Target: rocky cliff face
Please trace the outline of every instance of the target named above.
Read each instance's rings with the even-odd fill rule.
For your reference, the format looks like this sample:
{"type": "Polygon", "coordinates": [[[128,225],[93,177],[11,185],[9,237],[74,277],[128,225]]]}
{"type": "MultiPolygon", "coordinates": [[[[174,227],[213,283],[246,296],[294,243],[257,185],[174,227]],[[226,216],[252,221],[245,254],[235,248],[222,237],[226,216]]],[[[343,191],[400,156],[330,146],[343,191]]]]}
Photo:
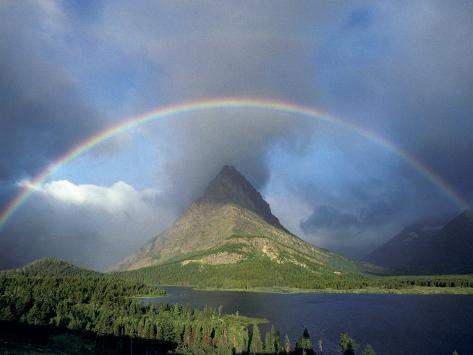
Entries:
{"type": "Polygon", "coordinates": [[[196,202],[199,204],[213,204],[218,205],[233,204],[249,210],[253,212],[270,224],[278,228],[283,228],[278,219],[272,213],[269,204],[263,199],[261,195],[236,168],[229,166],[224,166],[218,175],[211,181],[202,197],[196,202]]]}

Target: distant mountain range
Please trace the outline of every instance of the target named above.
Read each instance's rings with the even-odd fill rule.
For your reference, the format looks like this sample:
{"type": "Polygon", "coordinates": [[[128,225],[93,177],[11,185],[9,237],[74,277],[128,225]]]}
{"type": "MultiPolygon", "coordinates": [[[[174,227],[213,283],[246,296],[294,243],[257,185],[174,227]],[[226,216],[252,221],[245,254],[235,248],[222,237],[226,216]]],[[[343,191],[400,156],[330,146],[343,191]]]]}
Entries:
{"type": "Polygon", "coordinates": [[[473,273],[473,210],[467,210],[455,217],[447,220],[443,218],[420,222],[407,227],[386,243],[375,250],[366,257],[364,261],[393,270],[398,273],[405,274],[458,274],[473,273]]]}
{"type": "Polygon", "coordinates": [[[116,266],[116,270],[126,271],[135,270],[137,275],[151,275],[162,283],[194,285],[240,287],[253,286],[304,286],[311,287],[318,278],[340,278],[345,274],[359,271],[357,263],[326,250],[314,246],[295,236],[286,230],[272,213],[269,205],[247,180],[235,167],[225,166],[208,186],[203,196],[192,204],[170,228],[153,239],[135,253],[124,259],[116,266]]]}

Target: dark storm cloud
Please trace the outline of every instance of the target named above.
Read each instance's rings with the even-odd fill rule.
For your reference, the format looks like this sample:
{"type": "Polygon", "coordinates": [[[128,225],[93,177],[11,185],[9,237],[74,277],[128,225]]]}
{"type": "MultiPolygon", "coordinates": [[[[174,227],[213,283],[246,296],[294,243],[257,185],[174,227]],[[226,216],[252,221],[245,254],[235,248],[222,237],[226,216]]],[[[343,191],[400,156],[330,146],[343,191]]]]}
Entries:
{"type": "MultiPolygon", "coordinates": [[[[305,35],[313,19],[300,20],[304,7],[265,3],[248,8],[226,4],[217,7],[213,2],[204,3],[144,1],[132,4],[128,2],[108,2],[85,22],[62,3],[42,1],[2,3],[1,39],[1,92],[6,104],[2,106],[1,138],[4,146],[0,167],[2,177],[12,182],[31,175],[86,135],[99,130],[100,125],[91,105],[90,93],[96,93],[100,99],[115,96],[121,99],[103,104],[120,116],[142,112],[159,105],[211,97],[234,96],[257,96],[313,102],[317,91],[308,73],[313,72],[311,52],[305,50],[312,40],[305,35]],[[135,67],[143,67],[151,69],[136,79],[135,67]],[[87,56],[82,52],[90,48],[97,50],[87,56]],[[97,88],[115,93],[108,96],[101,93],[97,88]],[[107,67],[110,62],[127,63],[122,65],[107,67]],[[88,101],[80,94],[89,90],[88,101]],[[103,69],[108,75],[98,72],[95,66],[103,69]],[[77,43],[85,45],[77,50],[77,43]]],[[[185,117],[155,131],[144,128],[157,138],[167,196],[166,203],[168,210],[183,209],[202,192],[205,186],[224,164],[237,165],[257,187],[262,187],[271,175],[266,158],[273,145],[286,145],[289,150],[302,151],[310,139],[310,129],[286,116],[245,110],[237,112],[220,111],[185,117]]],[[[12,220],[3,243],[9,244],[8,250],[16,250],[19,254],[32,238],[45,248],[30,247],[28,257],[48,251],[55,255],[62,253],[70,258],[76,249],[81,262],[98,267],[104,267],[89,260],[90,250],[108,250],[110,227],[116,239],[128,238],[128,244],[122,243],[108,262],[121,253],[130,252],[141,244],[145,234],[142,228],[132,234],[119,227],[123,221],[113,221],[105,214],[99,225],[88,228],[90,216],[72,208],[66,208],[64,213],[57,205],[49,212],[53,220],[44,217],[43,209],[30,204],[28,219],[12,220]],[[93,246],[82,253],[79,247],[84,236],[93,246]]],[[[151,225],[163,228],[170,223],[160,211],[151,225]]],[[[50,200],[39,199],[36,204],[46,203],[50,200]]],[[[157,233],[148,231],[148,238],[157,233]]]]}
{"type": "MultiPolygon", "coordinates": [[[[260,1],[252,4],[178,1],[108,1],[85,11],[86,5],[47,1],[12,1],[0,3],[0,142],[0,194],[11,196],[12,183],[32,174],[86,136],[102,127],[93,106],[98,102],[114,116],[125,117],[162,105],[210,97],[241,96],[273,98],[321,107],[394,141],[433,168],[467,199],[473,200],[472,138],[473,126],[473,3],[468,1],[367,3],[363,2],[286,2],[260,1]]],[[[372,146],[345,136],[339,144],[345,157],[336,161],[354,168],[324,178],[337,183],[322,185],[312,174],[325,166],[301,167],[303,178],[286,181],[302,207],[286,209],[293,226],[301,228],[302,236],[318,245],[358,255],[386,239],[416,217],[453,208],[438,189],[396,157],[386,155],[376,156],[372,146]],[[300,211],[309,210],[301,224],[300,211]],[[369,164],[381,166],[380,173],[369,164]]],[[[273,173],[270,156],[279,147],[293,158],[304,156],[318,129],[316,124],[267,111],[226,110],[187,115],[163,123],[157,128],[142,128],[156,140],[161,169],[159,181],[166,195],[160,197],[161,208],[181,212],[199,193],[224,164],[235,165],[261,190],[273,173]]],[[[63,255],[100,268],[90,256],[118,245],[109,261],[133,248],[132,234],[140,244],[151,230],[125,230],[126,216],[141,215],[124,208],[113,212],[89,206],[98,218],[89,226],[90,215],[76,206],[65,208],[51,199],[38,199],[25,218],[9,225],[9,249],[33,258],[35,249],[46,252],[54,243],[54,255],[63,255]],[[60,216],[58,224],[44,216],[42,204],[50,204],[50,216],[60,216]],[[35,234],[42,236],[27,253],[24,247],[35,234]],[[115,235],[120,244],[114,244],[109,235],[115,235]]],[[[145,222],[164,228],[171,219],[165,211],[140,204],[138,211],[155,211],[156,217],[145,222]]],[[[140,194],[130,194],[129,207],[141,200],[140,194]]],[[[291,158],[283,169],[292,170],[291,158]]],[[[88,201],[97,195],[86,194],[88,201]]]]}
{"type": "Polygon", "coordinates": [[[310,233],[317,231],[319,228],[330,229],[339,229],[346,228],[359,225],[359,221],[357,216],[348,213],[344,213],[332,206],[324,205],[317,207],[309,218],[301,222],[301,227],[305,232],[310,233]]]}
{"type": "Polygon", "coordinates": [[[375,180],[368,180],[353,186],[344,192],[343,196],[344,204],[339,207],[328,205],[322,205],[315,207],[310,216],[300,222],[300,227],[305,233],[314,234],[322,229],[328,231],[344,231],[336,235],[344,238],[351,233],[347,230],[352,229],[351,235],[367,229],[382,227],[387,224],[400,215],[400,211],[404,203],[402,194],[398,193],[394,193],[391,189],[392,184],[388,184],[384,185],[381,181],[375,180]],[[346,208],[350,208],[356,212],[346,212],[346,208]]]}
{"type": "MultiPolygon", "coordinates": [[[[100,129],[104,124],[93,106],[88,103],[82,92],[80,78],[74,76],[67,66],[71,59],[67,42],[71,34],[68,20],[55,1],[5,1],[0,3],[0,199],[0,211],[19,192],[18,181],[31,178],[51,162],[86,137],[100,129]]],[[[14,266],[42,256],[63,257],[98,267],[96,249],[107,240],[97,236],[97,231],[84,230],[89,222],[79,216],[80,224],[71,223],[76,211],[66,210],[71,212],[68,217],[56,219],[58,210],[52,212],[45,201],[41,206],[32,206],[28,213],[0,233],[0,263],[3,267],[14,266]],[[60,223],[70,226],[68,230],[56,234],[54,225],[60,223]]]]}
{"type": "MultiPolygon", "coordinates": [[[[319,84],[325,86],[324,95],[326,101],[334,110],[357,119],[363,125],[374,129],[395,142],[417,157],[443,178],[472,204],[473,178],[473,166],[471,162],[473,122],[473,45],[471,39],[473,32],[473,3],[469,1],[458,1],[453,4],[446,1],[403,3],[386,2],[359,7],[346,19],[346,25],[339,28],[322,44],[317,52],[319,84]]],[[[409,174],[405,170],[399,174],[409,174]]]]}
{"type": "MultiPolygon", "coordinates": [[[[145,58],[163,69],[143,92],[159,92],[154,99],[158,102],[179,102],[204,98],[235,96],[281,99],[308,104],[316,103],[318,90],[314,83],[314,68],[312,48],[317,40],[310,34],[324,16],[319,10],[325,6],[312,7],[307,4],[263,2],[244,6],[228,3],[201,2],[197,3],[140,1],[139,6],[125,2],[107,3],[97,34],[99,40],[117,47],[126,55],[145,58]]],[[[301,153],[309,140],[313,125],[308,125],[303,121],[269,111],[246,111],[227,110],[193,114],[174,120],[172,132],[165,136],[162,125],[157,132],[164,169],[170,191],[175,192],[174,200],[183,208],[201,193],[208,182],[224,164],[236,165],[259,188],[264,186],[270,174],[267,157],[272,147],[281,144],[301,153]]]]}
{"type": "Polygon", "coordinates": [[[1,144],[0,159],[0,180],[6,189],[11,189],[11,184],[22,178],[30,177],[49,162],[89,134],[97,130],[100,125],[97,115],[81,96],[78,80],[69,73],[61,59],[67,47],[63,35],[67,23],[54,2],[38,1],[8,1],[0,3],[0,140],[1,144]]]}
{"type": "MultiPolygon", "coordinates": [[[[425,2],[361,4],[351,9],[341,25],[331,27],[316,50],[317,78],[322,101],[331,111],[352,119],[358,124],[374,131],[394,142],[416,157],[442,178],[471,205],[473,201],[473,141],[471,137],[473,130],[473,44],[473,3],[466,1],[451,2],[434,1],[425,2]]],[[[434,185],[407,164],[392,165],[391,160],[385,160],[385,167],[389,167],[381,179],[384,186],[368,181],[345,181],[335,198],[316,187],[305,188],[306,202],[317,201],[310,215],[299,225],[305,227],[306,237],[316,243],[357,256],[386,241],[406,225],[419,219],[432,215],[458,212],[460,207],[447,198],[441,187],[434,185]],[[315,218],[320,201],[337,209],[337,215],[352,214],[358,219],[358,227],[349,232],[343,227],[324,230],[309,222],[315,218]]],[[[369,159],[370,154],[366,152],[358,157],[350,156],[352,160],[369,159]]]]}

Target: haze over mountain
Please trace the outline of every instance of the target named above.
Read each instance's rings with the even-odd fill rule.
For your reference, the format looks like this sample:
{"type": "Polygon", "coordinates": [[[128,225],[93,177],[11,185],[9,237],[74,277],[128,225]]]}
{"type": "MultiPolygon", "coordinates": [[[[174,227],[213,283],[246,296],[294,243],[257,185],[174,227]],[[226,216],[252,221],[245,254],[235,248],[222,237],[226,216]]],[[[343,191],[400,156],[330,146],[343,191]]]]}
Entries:
{"type": "Polygon", "coordinates": [[[272,281],[279,276],[301,278],[309,281],[319,275],[336,275],[357,269],[356,263],[326,250],[317,248],[293,235],[284,228],[272,213],[269,205],[245,178],[234,167],[224,166],[218,175],[211,181],[202,197],[195,201],[171,227],[156,237],[135,253],[121,261],[116,268],[120,270],[134,270],[147,267],[152,267],[150,271],[161,275],[160,282],[196,284],[200,278],[194,272],[204,273],[212,270],[213,275],[224,273],[235,282],[245,282],[248,277],[257,279],[253,286],[272,281]]]}
{"type": "Polygon", "coordinates": [[[416,223],[406,228],[386,243],[369,254],[364,260],[373,264],[392,269],[400,273],[417,274],[454,274],[473,273],[473,210],[467,210],[454,218],[446,220],[438,219],[416,223]]]}

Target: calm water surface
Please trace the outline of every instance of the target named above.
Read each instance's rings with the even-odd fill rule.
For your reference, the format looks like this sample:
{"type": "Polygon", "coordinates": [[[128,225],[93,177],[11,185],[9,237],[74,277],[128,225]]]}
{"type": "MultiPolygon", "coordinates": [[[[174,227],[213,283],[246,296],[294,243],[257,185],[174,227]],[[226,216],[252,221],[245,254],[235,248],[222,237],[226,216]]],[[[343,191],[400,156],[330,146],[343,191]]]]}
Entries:
{"type": "Polygon", "coordinates": [[[348,332],[363,348],[366,343],[370,343],[378,354],[410,354],[414,355],[431,354],[451,354],[456,349],[460,355],[473,355],[473,296],[451,295],[360,295],[338,294],[281,294],[238,292],[199,291],[181,287],[164,287],[168,293],[168,297],[149,299],[145,302],[153,303],[166,302],[188,304],[201,308],[207,305],[217,307],[222,304],[225,313],[234,313],[238,310],[243,315],[267,318],[282,334],[286,333],[290,336],[292,345],[302,333],[303,327],[307,327],[315,345],[317,339],[322,338],[323,342],[324,354],[336,354],[338,337],[341,332],[348,332]]]}

